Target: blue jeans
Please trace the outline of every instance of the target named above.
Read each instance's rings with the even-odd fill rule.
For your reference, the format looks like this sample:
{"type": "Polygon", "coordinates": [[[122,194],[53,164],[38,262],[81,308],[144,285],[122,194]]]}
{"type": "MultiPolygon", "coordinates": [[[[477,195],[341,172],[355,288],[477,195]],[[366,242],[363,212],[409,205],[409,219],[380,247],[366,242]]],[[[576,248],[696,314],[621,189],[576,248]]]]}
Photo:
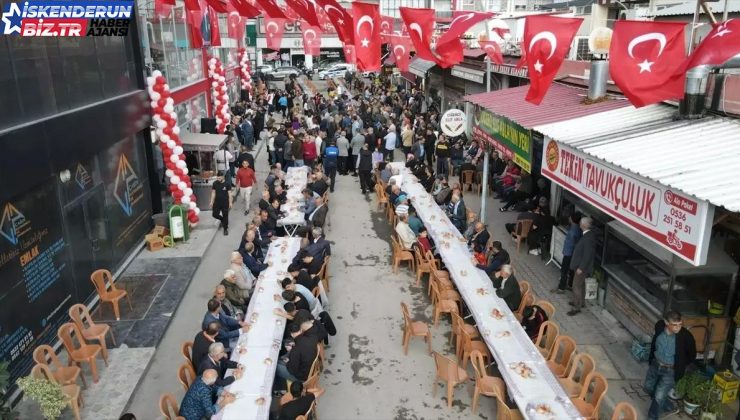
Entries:
{"type": "Polygon", "coordinates": [[[652,397],[651,404],[649,408],[648,417],[649,420],[658,420],[663,413],[668,412],[675,409],[674,405],[668,396],[669,392],[673,389],[675,383],[674,374],[674,369],[666,367],[659,367],[655,360],[650,365],[644,384],[644,390],[652,397]]]}
{"type": "Polygon", "coordinates": [[[297,381],[298,379],[288,371],[287,366],[281,361],[277,364],[276,371],[276,375],[281,378],[293,382],[297,381]]]}
{"type": "Polygon", "coordinates": [[[304,166],[304,161],[301,159],[297,159],[293,161],[293,167],[300,167],[304,166]]]}

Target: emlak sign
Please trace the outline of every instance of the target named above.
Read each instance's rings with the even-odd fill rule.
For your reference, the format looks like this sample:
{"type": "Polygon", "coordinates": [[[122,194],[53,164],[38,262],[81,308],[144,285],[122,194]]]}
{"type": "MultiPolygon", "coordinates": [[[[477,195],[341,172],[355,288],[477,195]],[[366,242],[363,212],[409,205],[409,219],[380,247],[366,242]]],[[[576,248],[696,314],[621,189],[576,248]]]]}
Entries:
{"type": "Polygon", "coordinates": [[[709,203],[688,196],[680,192],[620,169],[546,137],[541,171],[543,175],[560,185],[679,257],[696,266],[706,264],[714,209],[709,203]]]}

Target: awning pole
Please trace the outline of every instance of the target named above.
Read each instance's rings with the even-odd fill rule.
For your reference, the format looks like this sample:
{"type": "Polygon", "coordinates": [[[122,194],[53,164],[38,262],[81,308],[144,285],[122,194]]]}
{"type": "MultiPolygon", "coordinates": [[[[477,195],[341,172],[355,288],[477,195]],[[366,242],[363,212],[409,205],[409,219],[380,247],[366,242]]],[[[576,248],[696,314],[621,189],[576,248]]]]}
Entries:
{"type": "MultiPolygon", "coordinates": [[[[486,195],[488,188],[489,157],[489,152],[487,147],[485,147],[484,153],[483,170],[481,175],[482,179],[481,184],[482,188],[481,199],[481,205],[480,207],[481,211],[480,218],[481,223],[485,223],[486,215],[486,195]]],[[[484,146],[480,145],[482,147],[484,146]]]]}
{"type": "Polygon", "coordinates": [[[486,91],[489,92],[491,91],[491,61],[489,57],[485,57],[486,63],[486,70],[487,74],[486,79],[486,91]]]}

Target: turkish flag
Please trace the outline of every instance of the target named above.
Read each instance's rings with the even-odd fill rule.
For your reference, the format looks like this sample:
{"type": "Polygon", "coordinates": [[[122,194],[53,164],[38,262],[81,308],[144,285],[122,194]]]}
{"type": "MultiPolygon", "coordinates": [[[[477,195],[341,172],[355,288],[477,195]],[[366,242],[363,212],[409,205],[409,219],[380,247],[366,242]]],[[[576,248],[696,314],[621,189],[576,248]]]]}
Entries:
{"type": "Polygon", "coordinates": [[[381,18],[381,39],[384,44],[390,42],[390,37],[393,33],[394,27],[394,23],[395,19],[393,17],[383,16],[381,18]]]}
{"type": "Polygon", "coordinates": [[[172,9],[175,4],[175,0],[155,0],[155,9],[154,11],[156,16],[161,17],[168,17],[170,14],[172,9]]]}
{"type": "Polygon", "coordinates": [[[227,31],[228,37],[237,40],[240,44],[243,38],[246,27],[246,18],[242,18],[236,10],[232,10],[229,14],[227,18],[227,24],[228,26],[227,31]]]}
{"type": "Polygon", "coordinates": [[[230,4],[226,2],[221,0],[206,0],[207,4],[214,10],[219,13],[227,13],[229,12],[228,8],[230,4]]]}
{"type": "Polygon", "coordinates": [[[380,21],[379,5],[360,2],[352,2],[352,11],[354,26],[355,54],[359,70],[366,71],[375,71],[380,70],[380,49],[381,45],[380,32],[380,25],[375,24],[380,21]]]}
{"type": "Polygon", "coordinates": [[[464,58],[463,51],[463,43],[458,39],[453,39],[452,41],[442,44],[440,44],[437,40],[435,48],[436,55],[435,60],[436,64],[442,68],[448,68],[461,62],[464,58]]]}
{"type": "Polygon", "coordinates": [[[214,9],[209,6],[205,6],[208,11],[208,18],[210,29],[210,46],[221,46],[221,42],[219,24],[218,15],[214,9]]]}
{"type": "Polygon", "coordinates": [[[354,45],[349,44],[345,44],[343,48],[343,50],[345,58],[345,62],[351,64],[356,64],[355,47],[354,45]]]}
{"type": "Polygon", "coordinates": [[[504,61],[503,60],[502,52],[499,45],[496,41],[478,41],[479,45],[484,51],[487,55],[491,62],[496,64],[503,65],[504,61]]]}
{"type": "Polygon", "coordinates": [[[321,36],[321,28],[317,26],[309,26],[305,27],[301,26],[302,33],[304,53],[308,55],[316,56],[320,56],[321,36]]]}
{"type": "Polygon", "coordinates": [[[730,19],[722,23],[716,25],[712,29],[679,69],[680,73],[697,66],[709,64],[714,65],[721,65],[736,55],[740,54],[740,19],[730,19]]]}
{"type": "Polygon", "coordinates": [[[306,0],[285,0],[287,6],[299,15],[298,16],[306,21],[309,25],[314,26],[320,26],[320,22],[319,22],[314,9],[313,4],[306,0]]]}
{"type": "Polygon", "coordinates": [[[437,42],[438,47],[449,42],[458,40],[460,36],[464,34],[469,29],[476,24],[492,17],[496,14],[485,12],[486,13],[476,12],[459,12],[453,12],[453,18],[447,30],[442,35],[437,42]]]}
{"type": "Polygon", "coordinates": [[[526,51],[528,72],[531,83],[525,99],[539,106],[565,58],[574,37],[582,22],[582,18],[563,18],[550,15],[531,15],[525,17],[524,42],[523,50],[526,51]]]}
{"type": "Polygon", "coordinates": [[[352,16],[345,8],[338,4],[336,0],[315,0],[326,14],[334,27],[340,40],[344,43],[354,44],[354,40],[353,36],[354,32],[353,27],[353,20],[352,16]]]}
{"type": "Polygon", "coordinates": [[[253,5],[253,0],[252,0],[251,4],[248,0],[231,0],[231,3],[241,17],[252,18],[257,17],[262,12],[253,5]]]}
{"type": "Polygon", "coordinates": [[[275,51],[280,51],[281,43],[287,19],[281,18],[264,17],[263,22],[265,26],[264,28],[266,36],[266,40],[267,48],[271,49],[275,51]]]}
{"type": "Polygon", "coordinates": [[[610,76],[634,106],[640,107],[669,99],[683,98],[685,74],[677,75],[675,71],[678,63],[682,63],[685,59],[684,30],[686,24],[681,22],[662,22],[621,20],[615,22],[610,49],[610,76]]]}
{"type": "Polygon", "coordinates": [[[430,61],[438,61],[431,50],[431,38],[434,30],[435,20],[435,13],[434,9],[430,9],[399,7],[401,16],[408,30],[408,33],[417,53],[417,57],[430,61]]]}
{"type": "MultiPolygon", "coordinates": [[[[204,43],[201,29],[202,13],[198,10],[192,10],[186,9],[186,23],[189,30],[189,34],[190,44],[191,48],[201,48],[204,43]]],[[[186,5],[188,4],[186,1],[186,5]]]]}
{"type": "Polygon", "coordinates": [[[392,46],[391,51],[397,66],[402,71],[408,71],[410,58],[410,54],[412,43],[410,38],[398,35],[390,35],[390,42],[392,46]]]}
{"type": "Polygon", "coordinates": [[[286,19],[286,17],[281,8],[276,4],[274,0],[256,0],[257,3],[262,9],[265,13],[265,17],[286,19]]]}
{"type": "Polygon", "coordinates": [[[520,58],[515,67],[517,70],[527,66],[527,62],[526,49],[525,50],[524,45],[523,42],[520,46],[521,55],[520,58]]]}

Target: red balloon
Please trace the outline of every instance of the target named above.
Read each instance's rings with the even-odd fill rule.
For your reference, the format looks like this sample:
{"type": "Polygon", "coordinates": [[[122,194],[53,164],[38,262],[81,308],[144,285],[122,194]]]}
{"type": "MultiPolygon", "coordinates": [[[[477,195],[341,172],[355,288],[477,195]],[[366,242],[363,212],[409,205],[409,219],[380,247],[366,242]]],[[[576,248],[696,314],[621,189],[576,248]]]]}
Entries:
{"type": "Polygon", "coordinates": [[[177,122],[175,119],[170,119],[167,123],[169,127],[173,127],[176,126],[177,122]]]}
{"type": "Polygon", "coordinates": [[[192,184],[190,179],[188,178],[186,178],[184,182],[186,183],[187,187],[192,187],[192,184]]]}
{"type": "Polygon", "coordinates": [[[182,191],[178,190],[173,193],[172,194],[175,199],[180,200],[184,195],[182,191]]]}
{"type": "Polygon", "coordinates": [[[166,84],[166,79],[162,76],[158,76],[155,80],[157,84],[161,84],[162,85],[166,84]]]}
{"type": "Polygon", "coordinates": [[[169,158],[172,154],[172,150],[168,148],[164,148],[162,152],[164,157],[169,158]]]}
{"type": "Polygon", "coordinates": [[[162,98],[169,98],[171,95],[169,91],[167,90],[162,90],[164,91],[160,92],[162,98]]]}
{"type": "Polygon", "coordinates": [[[155,114],[159,115],[163,113],[163,108],[159,106],[158,106],[154,108],[153,111],[155,114]]]}
{"type": "Polygon", "coordinates": [[[163,130],[164,134],[167,134],[168,136],[172,136],[173,132],[171,128],[169,127],[165,127],[163,130]]]}
{"type": "Polygon", "coordinates": [[[177,185],[171,184],[170,184],[168,188],[168,190],[171,192],[169,193],[174,193],[179,190],[178,189],[177,185]]]}
{"type": "Polygon", "coordinates": [[[164,92],[164,85],[159,84],[155,84],[152,88],[155,92],[159,92],[160,94],[163,90],[164,92]]]}
{"type": "Polygon", "coordinates": [[[175,205],[179,205],[181,204],[181,200],[179,199],[174,199],[174,203],[175,205]]]}
{"type": "Polygon", "coordinates": [[[162,107],[166,106],[167,103],[166,98],[160,98],[157,102],[157,104],[160,106],[158,107],[162,107]]]}

